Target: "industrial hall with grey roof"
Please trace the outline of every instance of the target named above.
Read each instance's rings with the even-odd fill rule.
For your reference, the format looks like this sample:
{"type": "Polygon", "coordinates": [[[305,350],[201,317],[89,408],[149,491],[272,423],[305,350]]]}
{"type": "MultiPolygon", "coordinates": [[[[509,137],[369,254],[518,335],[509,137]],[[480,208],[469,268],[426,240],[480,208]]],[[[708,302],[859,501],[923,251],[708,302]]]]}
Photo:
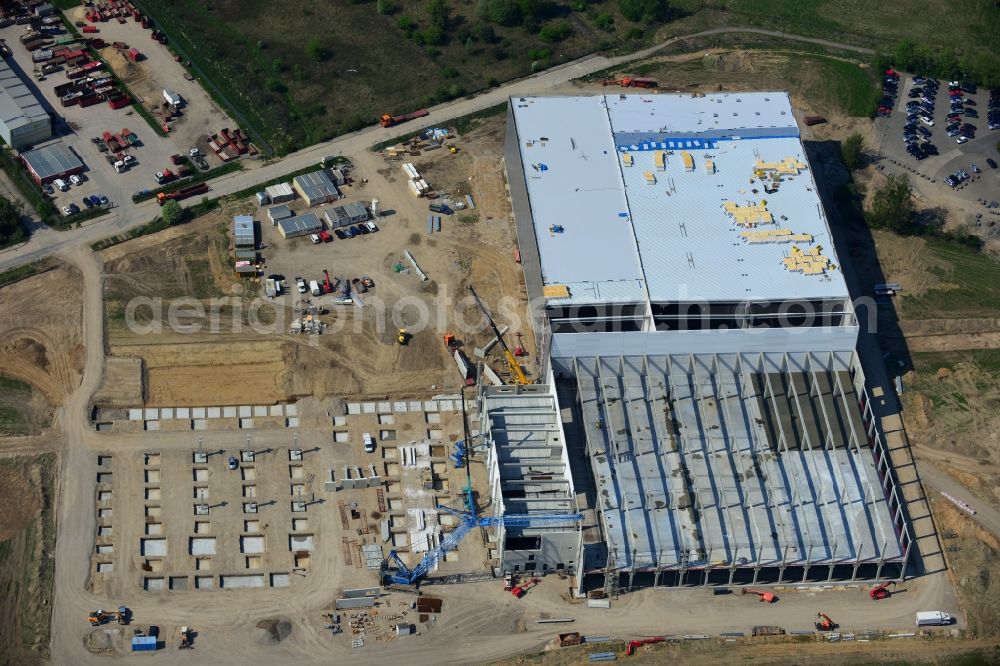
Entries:
{"type": "MultiPolygon", "coordinates": [[[[514,422],[507,417],[482,424],[497,461],[494,500],[499,504],[555,497],[585,517],[581,524],[520,533],[504,551],[504,569],[561,567],[575,573],[580,589],[603,584],[609,592],[641,585],[738,584],[887,579],[903,577],[911,552],[911,533],[872,409],[857,348],[859,328],[822,204],[787,94],[780,92],[687,95],[641,93],[510,98],[504,161],[528,292],[551,405],[536,393],[515,403],[531,413],[514,422]],[[570,565],[565,551],[575,542],[580,549],[570,565]]],[[[484,415],[499,396],[480,396],[484,415]]]]}

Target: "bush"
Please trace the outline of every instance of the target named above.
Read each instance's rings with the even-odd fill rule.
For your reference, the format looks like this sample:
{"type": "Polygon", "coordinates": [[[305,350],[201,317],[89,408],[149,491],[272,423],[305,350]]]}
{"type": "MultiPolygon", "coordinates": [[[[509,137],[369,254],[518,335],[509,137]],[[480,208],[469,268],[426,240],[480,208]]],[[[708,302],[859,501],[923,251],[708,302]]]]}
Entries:
{"type": "Polygon", "coordinates": [[[447,66],[442,69],[442,76],[445,78],[456,78],[459,76],[459,72],[455,68],[450,66],[447,66]]]}
{"type": "Polygon", "coordinates": [[[481,24],[476,27],[475,36],[481,41],[488,44],[493,44],[498,40],[494,28],[488,24],[481,24]]]}
{"type": "Polygon", "coordinates": [[[390,0],[377,0],[376,5],[376,10],[379,15],[392,15],[397,9],[395,3],[390,0]]]}
{"type": "Polygon", "coordinates": [[[601,30],[609,32],[614,31],[614,19],[609,13],[600,13],[594,18],[593,22],[595,27],[601,30]]]}
{"type": "Polygon", "coordinates": [[[413,18],[407,15],[402,15],[397,21],[397,27],[405,33],[409,34],[416,30],[416,23],[413,18]]]}
{"type": "Polygon", "coordinates": [[[505,26],[512,26],[518,24],[521,19],[521,12],[520,8],[515,0],[479,0],[477,7],[477,13],[481,18],[490,22],[505,26]]]}
{"type": "Polygon", "coordinates": [[[422,31],[421,35],[425,44],[430,45],[443,45],[447,40],[447,33],[438,26],[434,25],[422,31]]]}
{"type": "Polygon", "coordinates": [[[443,32],[447,30],[450,17],[450,9],[446,0],[430,0],[427,9],[431,24],[443,32]]]}
{"type": "Polygon", "coordinates": [[[313,38],[308,41],[305,48],[307,54],[313,61],[320,62],[327,60],[330,56],[330,51],[319,39],[313,38]]]}
{"type": "Polygon", "coordinates": [[[619,0],[619,10],[625,18],[633,22],[640,23],[653,23],[668,20],[670,11],[666,0],[619,0]]]}
{"type": "Polygon", "coordinates": [[[572,27],[566,22],[560,22],[543,26],[540,32],[539,36],[543,41],[553,43],[562,41],[569,37],[573,32],[572,27]]]}
{"type": "Polygon", "coordinates": [[[864,141],[862,136],[858,133],[853,133],[845,139],[841,146],[841,153],[842,159],[846,167],[851,171],[858,169],[861,165],[864,151],[864,141]]]}

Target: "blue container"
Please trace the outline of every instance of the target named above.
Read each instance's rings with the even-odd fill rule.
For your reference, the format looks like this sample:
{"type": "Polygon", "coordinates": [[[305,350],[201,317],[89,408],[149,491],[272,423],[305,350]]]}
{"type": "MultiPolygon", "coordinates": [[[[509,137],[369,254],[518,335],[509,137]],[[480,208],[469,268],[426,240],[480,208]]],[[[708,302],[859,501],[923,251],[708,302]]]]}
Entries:
{"type": "Polygon", "coordinates": [[[132,652],[145,651],[157,651],[157,638],[154,636],[137,636],[132,638],[131,646],[132,652]]]}

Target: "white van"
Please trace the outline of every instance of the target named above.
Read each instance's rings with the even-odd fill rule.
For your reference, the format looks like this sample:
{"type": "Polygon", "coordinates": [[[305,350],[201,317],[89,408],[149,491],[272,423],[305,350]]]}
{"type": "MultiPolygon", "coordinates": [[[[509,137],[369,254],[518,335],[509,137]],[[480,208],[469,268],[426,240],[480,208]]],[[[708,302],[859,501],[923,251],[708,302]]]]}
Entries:
{"type": "Polygon", "coordinates": [[[375,450],[375,444],[371,434],[366,432],[363,435],[364,448],[365,452],[369,453],[373,453],[375,450]]]}
{"type": "Polygon", "coordinates": [[[935,626],[948,625],[952,623],[952,617],[947,613],[940,611],[924,611],[916,613],[916,627],[927,626],[935,626]]]}
{"type": "Polygon", "coordinates": [[[312,279],[309,283],[310,291],[313,296],[321,296],[323,292],[318,282],[312,279]]]}
{"type": "Polygon", "coordinates": [[[62,179],[56,179],[52,182],[56,188],[64,192],[68,190],[68,184],[62,179]]]}

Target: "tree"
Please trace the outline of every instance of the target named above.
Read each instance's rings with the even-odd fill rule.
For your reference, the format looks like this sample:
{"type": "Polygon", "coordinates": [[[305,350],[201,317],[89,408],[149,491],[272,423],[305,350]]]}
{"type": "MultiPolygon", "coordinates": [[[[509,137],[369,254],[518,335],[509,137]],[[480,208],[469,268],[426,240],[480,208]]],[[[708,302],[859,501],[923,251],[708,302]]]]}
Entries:
{"type": "Polygon", "coordinates": [[[180,222],[183,216],[183,210],[179,203],[175,200],[171,199],[164,204],[161,211],[161,217],[164,223],[168,226],[172,226],[180,222]]]}
{"type": "Polygon", "coordinates": [[[912,190],[907,175],[889,174],[885,183],[875,191],[869,209],[865,215],[868,225],[873,228],[885,228],[901,234],[907,234],[913,231],[914,208],[912,196],[912,190]]]}
{"type": "Polygon", "coordinates": [[[853,133],[845,139],[841,146],[841,153],[842,159],[846,167],[851,171],[858,169],[861,165],[864,151],[864,138],[858,133],[853,133]]]}
{"type": "Polygon", "coordinates": [[[670,9],[666,0],[619,0],[619,8],[623,16],[630,21],[638,23],[651,23],[668,20],[670,14],[670,9]]]}
{"type": "Polygon", "coordinates": [[[21,222],[22,203],[19,201],[11,201],[5,198],[0,197],[0,247],[19,241],[27,237],[27,233],[21,222]]]}
{"type": "Polygon", "coordinates": [[[521,16],[521,12],[516,0],[479,0],[477,11],[478,15],[485,20],[504,26],[513,26],[520,22],[521,16]]]}

